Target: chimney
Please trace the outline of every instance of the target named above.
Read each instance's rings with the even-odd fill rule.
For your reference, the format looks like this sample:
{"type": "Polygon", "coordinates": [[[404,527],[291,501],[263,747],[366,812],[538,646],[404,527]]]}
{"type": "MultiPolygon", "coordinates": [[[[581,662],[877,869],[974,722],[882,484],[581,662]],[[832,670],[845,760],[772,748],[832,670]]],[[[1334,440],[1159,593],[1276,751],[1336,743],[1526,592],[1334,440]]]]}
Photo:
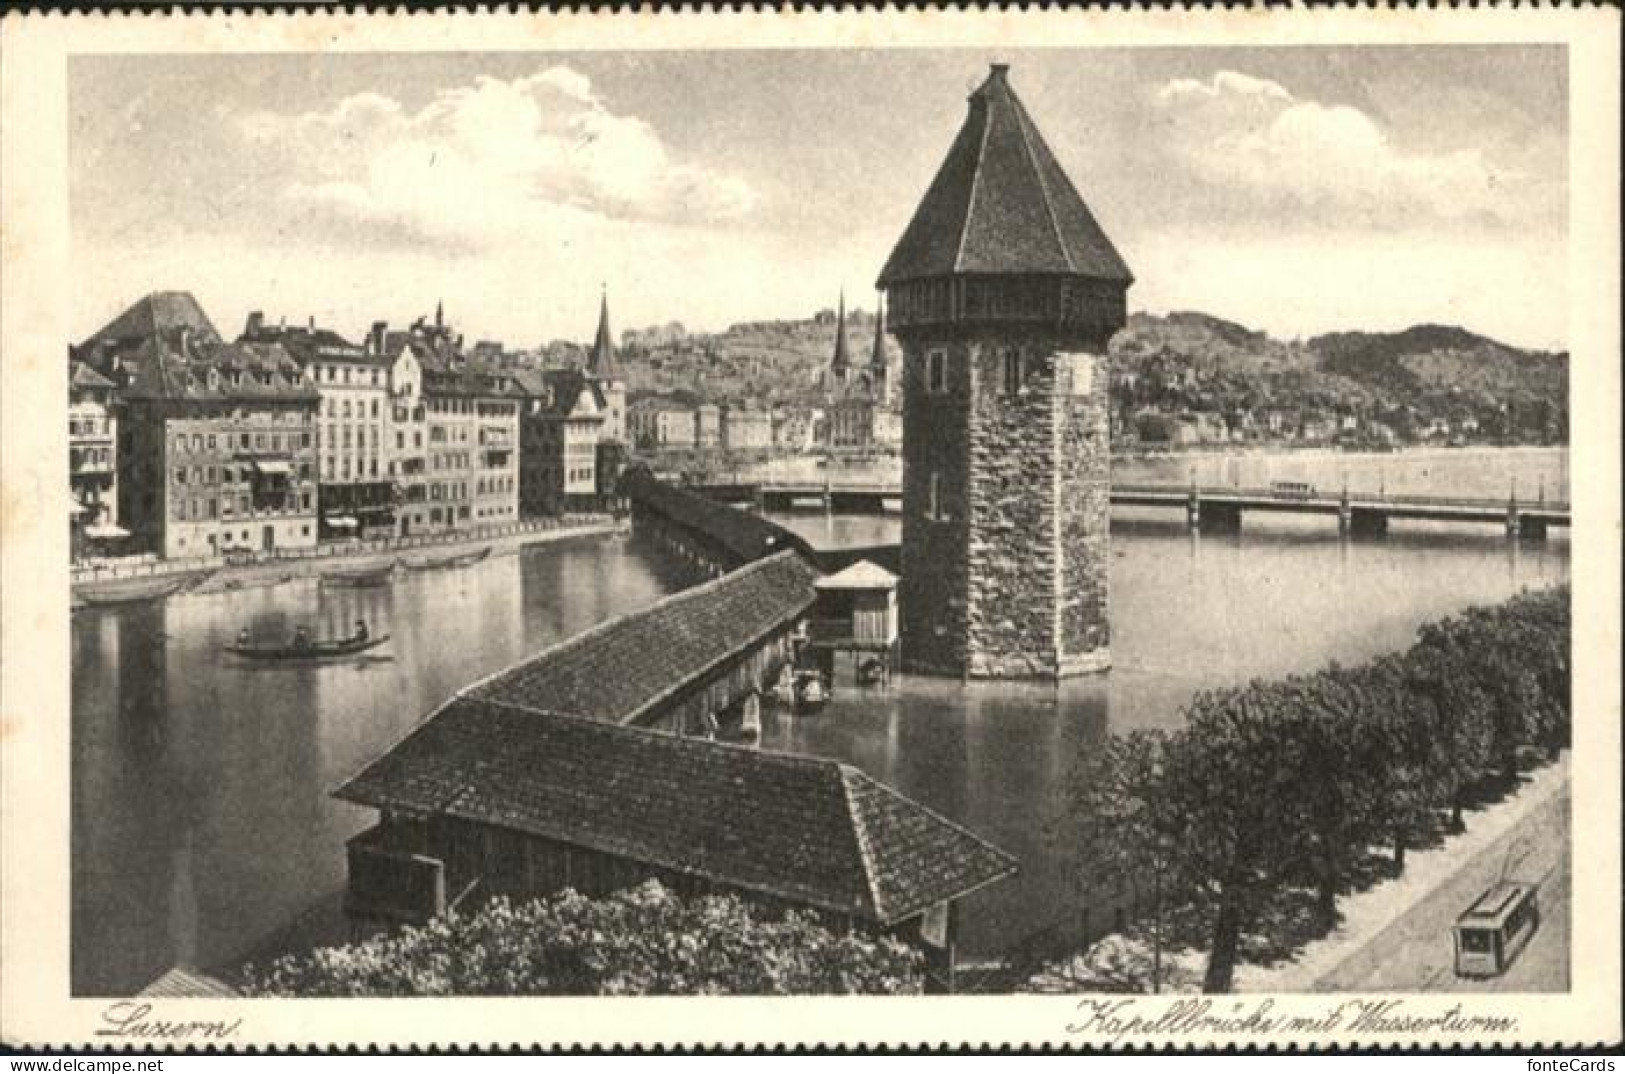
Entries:
{"type": "Polygon", "coordinates": [[[258,309],[249,313],[245,327],[244,334],[251,337],[258,335],[263,330],[264,317],[263,312],[258,309]]]}
{"type": "Polygon", "coordinates": [[[380,355],[384,353],[387,328],[387,321],[374,321],[368,337],[368,349],[370,353],[380,355]]]}
{"type": "Polygon", "coordinates": [[[315,325],[314,316],[310,315],[308,319],[308,328],[310,331],[314,331],[316,326],[315,325]]]}

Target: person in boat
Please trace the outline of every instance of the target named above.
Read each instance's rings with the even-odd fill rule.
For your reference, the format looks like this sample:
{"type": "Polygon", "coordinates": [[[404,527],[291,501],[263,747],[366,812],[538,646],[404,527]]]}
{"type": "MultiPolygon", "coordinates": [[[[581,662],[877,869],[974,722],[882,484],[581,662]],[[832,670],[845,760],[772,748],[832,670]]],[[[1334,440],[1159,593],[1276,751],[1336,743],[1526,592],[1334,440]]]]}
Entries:
{"type": "Polygon", "coordinates": [[[820,674],[815,671],[806,675],[801,682],[800,700],[807,703],[819,703],[826,699],[827,693],[820,674]]]}
{"type": "Polygon", "coordinates": [[[367,641],[369,637],[369,633],[365,620],[359,619],[355,623],[355,631],[352,639],[358,643],[367,641]]]}
{"type": "Polygon", "coordinates": [[[237,645],[246,647],[250,644],[251,637],[249,629],[245,627],[238,632],[237,639],[237,645]]]}
{"type": "Polygon", "coordinates": [[[291,641],[291,649],[301,652],[308,651],[312,648],[312,642],[307,628],[303,624],[294,630],[291,641]]]}

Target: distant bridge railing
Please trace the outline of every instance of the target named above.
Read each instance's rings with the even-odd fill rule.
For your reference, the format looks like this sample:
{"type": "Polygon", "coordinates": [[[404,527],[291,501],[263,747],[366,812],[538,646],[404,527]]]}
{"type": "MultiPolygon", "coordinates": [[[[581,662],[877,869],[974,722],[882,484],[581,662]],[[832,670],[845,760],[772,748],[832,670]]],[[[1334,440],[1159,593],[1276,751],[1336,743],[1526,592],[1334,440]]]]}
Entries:
{"type": "MultiPolygon", "coordinates": [[[[1305,491],[1291,491],[1265,486],[1204,485],[1115,483],[1111,486],[1112,496],[1122,498],[1141,496],[1171,501],[1188,499],[1193,495],[1200,499],[1242,501],[1287,505],[1300,503],[1332,506],[1346,501],[1364,507],[1425,507],[1500,510],[1515,505],[1519,510],[1569,514],[1572,506],[1566,501],[1545,498],[1499,497],[1468,497],[1310,488],[1305,491]]],[[[697,491],[726,490],[739,496],[753,489],[774,496],[865,495],[893,498],[903,495],[900,483],[832,480],[824,483],[805,481],[772,481],[695,487],[697,491]]]]}

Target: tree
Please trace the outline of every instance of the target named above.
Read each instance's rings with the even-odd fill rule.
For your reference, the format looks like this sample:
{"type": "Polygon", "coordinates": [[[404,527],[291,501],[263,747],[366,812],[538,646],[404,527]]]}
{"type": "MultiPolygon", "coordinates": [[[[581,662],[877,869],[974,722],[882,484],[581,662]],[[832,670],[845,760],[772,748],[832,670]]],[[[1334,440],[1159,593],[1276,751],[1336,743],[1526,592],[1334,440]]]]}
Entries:
{"type": "Polygon", "coordinates": [[[1289,753],[1287,764],[1300,783],[1289,793],[1304,829],[1301,836],[1309,852],[1294,867],[1316,891],[1316,914],[1328,929],[1336,920],[1336,897],[1346,889],[1350,867],[1364,849],[1388,835],[1388,815],[1380,776],[1393,762],[1366,713],[1382,702],[1362,669],[1347,669],[1334,664],[1316,674],[1289,679],[1262,692],[1271,698],[1276,733],[1289,753]]]}
{"type": "Polygon", "coordinates": [[[1257,681],[1245,688],[1199,693],[1188,708],[1185,732],[1170,739],[1165,754],[1165,817],[1171,826],[1171,853],[1203,901],[1213,907],[1204,992],[1227,992],[1231,989],[1242,935],[1308,851],[1297,793],[1301,790],[1292,747],[1276,732],[1282,694],[1257,681]]]}
{"type": "Polygon", "coordinates": [[[1110,735],[1089,751],[1072,773],[1065,831],[1076,860],[1078,885],[1085,899],[1121,896],[1126,888],[1135,907],[1150,903],[1153,949],[1149,976],[1152,992],[1161,991],[1162,911],[1166,901],[1176,897],[1172,841],[1168,833],[1175,819],[1167,815],[1168,797],[1164,789],[1164,755],[1168,739],[1166,732],[1140,729],[1124,735],[1110,735]],[[1102,893],[1102,877],[1115,879],[1119,892],[1102,893]]]}
{"type": "Polygon", "coordinates": [[[1452,761],[1456,747],[1438,728],[1438,715],[1430,700],[1410,688],[1407,664],[1402,656],[1387,655],[1360,670],[1370,696],[1362,715],[1387,762],[1367,775],[1378,784],[1373,790],[1386,805],[1385,818],[1391,842],[1395,875],[1404,872],[1406,850],[1431,823],[1435,810],[1451,803],[1456,781],[1452,761]]]}
{"type": "Polygon", "coordinates": [[[247,994],[288,997],[479,995],[618,995],[919,993],[923,985],[923,957],[918,950],[892,937],[828,927],[811,914],[793,910],[772,917],[736,896],[678,897],[654,880],[596,901],[571,891],[519,905],[499,896],[468,916],[451,914],[351,945],[284,957],[263,969],[245,968],[247,994]]]}

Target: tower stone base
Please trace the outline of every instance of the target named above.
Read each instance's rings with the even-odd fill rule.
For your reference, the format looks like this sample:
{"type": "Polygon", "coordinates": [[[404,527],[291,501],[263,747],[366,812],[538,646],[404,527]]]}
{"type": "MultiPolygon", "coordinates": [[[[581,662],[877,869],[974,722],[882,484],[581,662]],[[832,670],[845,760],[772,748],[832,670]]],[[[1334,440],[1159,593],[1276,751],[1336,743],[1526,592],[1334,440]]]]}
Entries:
{"type": "Polygon", "coordinates": [[[917,379],[905,383],[911,408],[905,408],[903,574],[900,590],[903,658],[911,670],[973,678],[1060,678],[1103,671],[1110,667],[1109,582],[1109,450],[1105,362],[1101,354],[1064,348],[1064,341],[1041,332],[968,334],[904,348],[912,355],[939,353],[942,370],[937,392],[920,391],[917,379]]]}

